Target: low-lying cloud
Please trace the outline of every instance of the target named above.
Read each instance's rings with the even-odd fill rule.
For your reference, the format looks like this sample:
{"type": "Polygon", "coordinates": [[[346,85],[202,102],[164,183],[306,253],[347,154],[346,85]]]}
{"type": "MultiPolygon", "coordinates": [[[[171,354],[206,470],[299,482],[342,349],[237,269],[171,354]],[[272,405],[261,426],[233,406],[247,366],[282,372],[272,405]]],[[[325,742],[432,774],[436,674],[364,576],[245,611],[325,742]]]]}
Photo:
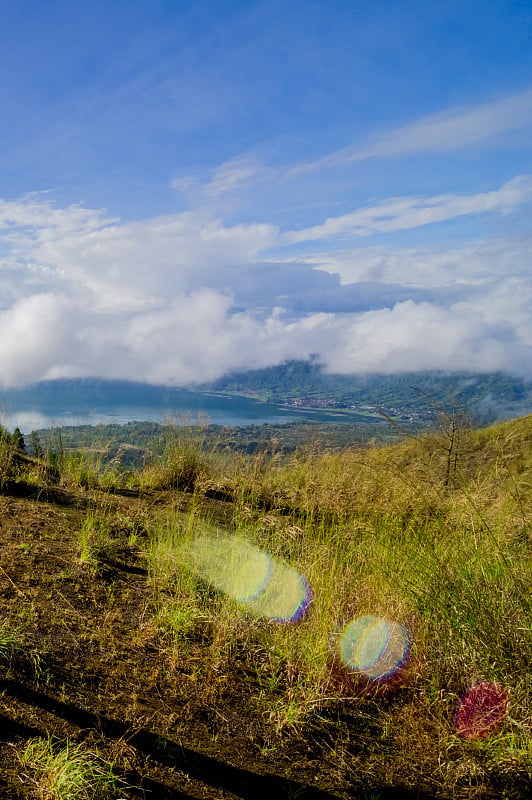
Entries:
{"type": "Polygon", "coordinates": [[[423,225],[442,213],[504,212],[530,197],[531,178],[517,177],[492,192],[461,198],[393,198],[372,209],[363,209],[294,234],[263,223],[229,225],[205,212],[190,212],[122,224],[102,211],[76,206],[57,208],[42,194],[0,203],[0,386],[9,387],[57,377],[99,376],[184,386],[211,380],[229,371],[266,366],[318,352],[329,371],[348,373],[435,369],[485,371],[503,370],[532,378],[532,277],[529,270],[532,237],[522,236],[515,241],[501,237],[447,248],[400,248],[380,245],[297,256],[283,248],[287,240],[313,242],[360,225],[366,237],[384,226],[423,225]]]}

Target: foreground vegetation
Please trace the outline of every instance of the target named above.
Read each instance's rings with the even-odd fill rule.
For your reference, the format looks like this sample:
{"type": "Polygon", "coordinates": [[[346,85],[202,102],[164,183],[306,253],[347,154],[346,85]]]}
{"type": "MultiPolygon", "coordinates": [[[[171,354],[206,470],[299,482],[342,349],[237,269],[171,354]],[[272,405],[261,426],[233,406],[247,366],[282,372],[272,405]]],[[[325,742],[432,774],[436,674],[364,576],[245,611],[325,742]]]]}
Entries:
{"type": "Polygon", "coordinates": [[[254,455],[222,449],[206,450],[197,430],[176,428],[161,451],[139,470],[103,463],[83,453],[57,449],[46,459],[34,459],[6,440],[0,446],[0,522],[4,539],[0,563],[0,597],[4,620],[0,633],[0,657],[4,665],[0,713],[5,726],[0,742],[2,797],[243,797],[355,797],[526,798],[532,790],[532,622],[531,518],[532,416],[475,432],[453,414],[441,415],[438,429],[398,444],[329,452],[310,443],[288,454],[274,441],[254,455]],[[312,589],[312,602],[302,620],[284,624],[267,619],[214,587],[191,569],[187,556],[199,536],[220,533],[238,537],[298,571],[312,589]],[[391,677],[372,681],[340,664],[339,641],[346,624],[363,615],[374,615],[403,624],[412,642],[407,662],[391,677]],[[482,681],[494,681],[509,694],[509,714],[490,735],[474,738],[458,735],[454,714],[465,690],[482,681]],[[62,794],[54,782],[54,769],[70,757],[95,780],[79,781],[85,793],[62,794]]]}

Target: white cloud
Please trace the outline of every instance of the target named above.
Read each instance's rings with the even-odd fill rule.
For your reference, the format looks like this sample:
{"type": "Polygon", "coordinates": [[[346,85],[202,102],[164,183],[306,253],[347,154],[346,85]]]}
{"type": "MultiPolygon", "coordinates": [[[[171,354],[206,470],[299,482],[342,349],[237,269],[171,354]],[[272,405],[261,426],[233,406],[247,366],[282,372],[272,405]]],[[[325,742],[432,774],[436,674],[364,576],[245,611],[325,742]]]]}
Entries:
{"type": "Polygon", "coordinates": [[[369,246],[315,254],[305,257],[305,261],[316,268],[339,276],[342,286],[360,282],[378,282],[386,284],[400,284],[416,288],[483,287],[495,278],[509,279],[513,276],[523,276],[528,280],[531,274],[532,252],[532,235],[515,237],[499,237],[484,241],[469,242],[459,247],[434,247],[398,249],[391,246],[369,246]]]}
{"type": "Polygon", "coordinates": [[[71,205],[65,208],[57,208],[43,198],[44,193],[32,193],[19,200],[13,201],[5,201],[0,199],[0,240],[11,242],[19,246],[15,250],[21,250],[28,246],[30,242],[43,242],[56,238],[60,238],[73,233],[99,229],[115,220],[105,217],[105,211],[99,210],[87,209],[80,205],[71,205]]]}
{"type": "Polygon", "coordinates": [[[217,198],[222,195],[241,190],[267,171],[271,173],[272,169],[268,170],[255,159],[243,155],[231,159],[223,163],[214,170],[209,180],[202,182],[193,176],[184,176],[172,179],[170,187],[182,192],[201,195],[203,199],[217,198]]]}
{"type": "Polygon", "coordinates": [[[68,299],[54,294],[38,294],[20,301],[7,311],[0,313],[0,335],[3,345],[0,354],[0,387],[19,386],[39,380],[63,377],[97,376],[118,379],[145,380],[149,382],[182,385],[215,379],[229,370],[272,365],[292,357],[305,358],[321,339],[321,328],[326,314],[287,323],[275,309],[264,319],[256,319],[251,312],[231,313],[231,298],[214,290],[204,289],[188,294],[174,296],[162,307],[155,310],[124,313],[94,308],[83,295],[68,299]]]}
{"type": "Polygon", "coordinates": [[[490,319],[484,306],[480,312],[464,304],[458,304],[448,309],[429,303],[407,301],[392,308],[363,313],[347,323],[340,329],[336,349],[328,355],[327,365],[330,372],[394,372],[436,369],[443,370],[470,370],[474,372],[506,371],[530,377],[532,349],[532,328],[530,319],[520,332],[504,319],[490,319]]]}
{"type": "Polygon", "coordinates": [[[385,200],[375,206],[360,209],[356,211],[336,217],[328,218],[324,223],[298,231],[290,231],[285,234],[285,240],[289,243],[297,243],[329,238],[340,235],[362,237],[377,233],[388,233],[413,228],[462,216],[498,211],[504,213],[532,198],[532,175],[524,175],[515,177],[496,190],[472,195],[440,195],[428,198],[410,197],[398,197],[385,200]]]}
{"type": "MultiPolygon", "coordinates": [[[[480,242],[453,249],[395,251],[390,248],[371,248],[312,256],[306,263],[277,259],[274,267],[289,274],[295,294],[328,286],[342,292],[340,279],[316,284],[314,268],[341,275],[343,283],[365,282],[380,285],[388,306],[355,313],[286,314],[263,296],[273,266],[261,259],[262,251],[281,239],[277,228],[260,224],[226,226],[221,221],[195,212],[122,224],[107,220],[102,212],[76,208],[54,209],[39,198],[3,206],[5,223],[0,236],[8,255],[0,262],[0,285],[10,290],[0,307],[0,386],[11,386],[59,376],[102,376],[181,385],[213,379],[230,370],[267,366],[318,351],[331,371],[353,372],[434,369],[508,370],[532,376],[532,276],[530,272],[531,238],[480,242]],[[404,286],[430,288],[430,302],[416,294],[416,301],[394,302],[394,283],[404,299],[404,286]],[[241,285],[256,286],[257,303],[235,312],[234,306],[241,285]]],[[[444,207],[506,208],[530,190],[529,180],[511,181],[495,193],[445,200],[444,207]]],[[[397,221],[412,213],[410,198],[402,206],[399,198],[389,206],[397,209],[397,221]]],[[[369,214],[364,224],[368,227],[375,215],[369,214]]]]}
{"type": "Polygon", "coordinates": [[[92,292],[94,305],[124,310],[157,306],[175,293],[190,291],[213,280],[220,281],[218,272],[252,262],[259,251],[277,240],[277,229],[265,224],[225,226],[220,220],[207,218],[202,214],[187,213],[123,224],[104,224],[97,229],[91,216],[84,227],[69,226],[61,220],[61,229],[52,226],[45,217],[42,224],[34,221],[28,230],[11,232],[13,252],[32,264],[34,272],[48,273],[48,280],[63,281],[92,292]]]}
{"type": "Polygon", "coordinates": [[[49,292],[36,294],[18,300],[7,310],[0,313],[0,340],[2,344],[0,351],[0,386],[24,385],[38,379],[58,377],[61,372],[61,365],[66,357],[75,363],[78,350],[76,322],[70,311],[68,298],[49,292]]]}
{"type": "Polygon", "coordinates": [[[399,156],[423,152],[446,152],[468,147],[493,140],[505,134],[532,127],[532,88],[520,93],[502,98],[471,108],[452,108],[444,112],[424,117],[412,123],[386,132],[370,141],[365,146],[353,145],[329,154],[313,162],[299,165],[292,170],[294,174],[317,169],[332,165],[364,160],[375,157],[399,156]]]}
{"type": "Polygon", "coordinates": [[[305,357],[308,320],[300,324],[301,331],[280,321],[277,311],[256,317],[252,312],[232,313],[231,285],[223,286],[226,280],[238,282],[238,271],[249,269],[259,251],[278,239],[277,229],[264,224],[224,226],[221,221],[194,214],[174,215],[122,225],[106,221],[98,211],[81,214],[77,207],[56,210],[39,200],[33,209],[31,202],[10,204],[5,216],[4,243],[12,249],[7,260],[0,261],[0,282],[10,280],[11,300],[0,314],[0,385],[19,385],[36,380],[62,376],[100,375],[181,384],[218,377],[228,369],[276,363],[295,352],[305,357]],[[38,290],[32,281],[48,287],[48,291],[38,290]]]}

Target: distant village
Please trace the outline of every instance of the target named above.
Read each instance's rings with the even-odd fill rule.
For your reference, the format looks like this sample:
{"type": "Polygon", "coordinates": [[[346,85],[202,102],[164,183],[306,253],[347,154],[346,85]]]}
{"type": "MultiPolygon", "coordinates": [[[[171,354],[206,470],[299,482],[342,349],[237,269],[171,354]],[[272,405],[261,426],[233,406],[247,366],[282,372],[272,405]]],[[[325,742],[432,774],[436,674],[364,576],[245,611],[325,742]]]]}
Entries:
{"type": "Polygon", "coordinates": [[[433,416],[430,411],[425,411],[400,409],[395,407],[388,407],[368,405],[355,405],[329,397],[311,398],[306,398],[296,397],[288,401],[287,405],[298,408],[321,408],[326,409],[331,408],[344,409],[364,414],[378,415],[381,414],[393,418],[397,418],[405,420],[425,422],[431,419],[433,416]]]}

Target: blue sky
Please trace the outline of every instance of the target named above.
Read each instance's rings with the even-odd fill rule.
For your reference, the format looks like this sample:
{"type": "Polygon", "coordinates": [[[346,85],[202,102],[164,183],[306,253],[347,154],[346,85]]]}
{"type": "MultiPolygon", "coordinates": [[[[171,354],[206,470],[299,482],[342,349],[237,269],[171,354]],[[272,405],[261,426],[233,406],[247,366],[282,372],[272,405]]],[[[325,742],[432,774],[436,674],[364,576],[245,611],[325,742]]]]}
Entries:
{"type": "Polygon", "coordinates": [[[505,370],[532,378],[532,5],[527,1],[415,2],[311,2],[200,2],[101,0],[90,2],[3,2],[0,50],[0,385],[13,386],[53,377],[95,375],[184,385],[214,378],[230,370],[265,366],[319,352],[327,369],[347,373],[433,369],[505,370]]]}

